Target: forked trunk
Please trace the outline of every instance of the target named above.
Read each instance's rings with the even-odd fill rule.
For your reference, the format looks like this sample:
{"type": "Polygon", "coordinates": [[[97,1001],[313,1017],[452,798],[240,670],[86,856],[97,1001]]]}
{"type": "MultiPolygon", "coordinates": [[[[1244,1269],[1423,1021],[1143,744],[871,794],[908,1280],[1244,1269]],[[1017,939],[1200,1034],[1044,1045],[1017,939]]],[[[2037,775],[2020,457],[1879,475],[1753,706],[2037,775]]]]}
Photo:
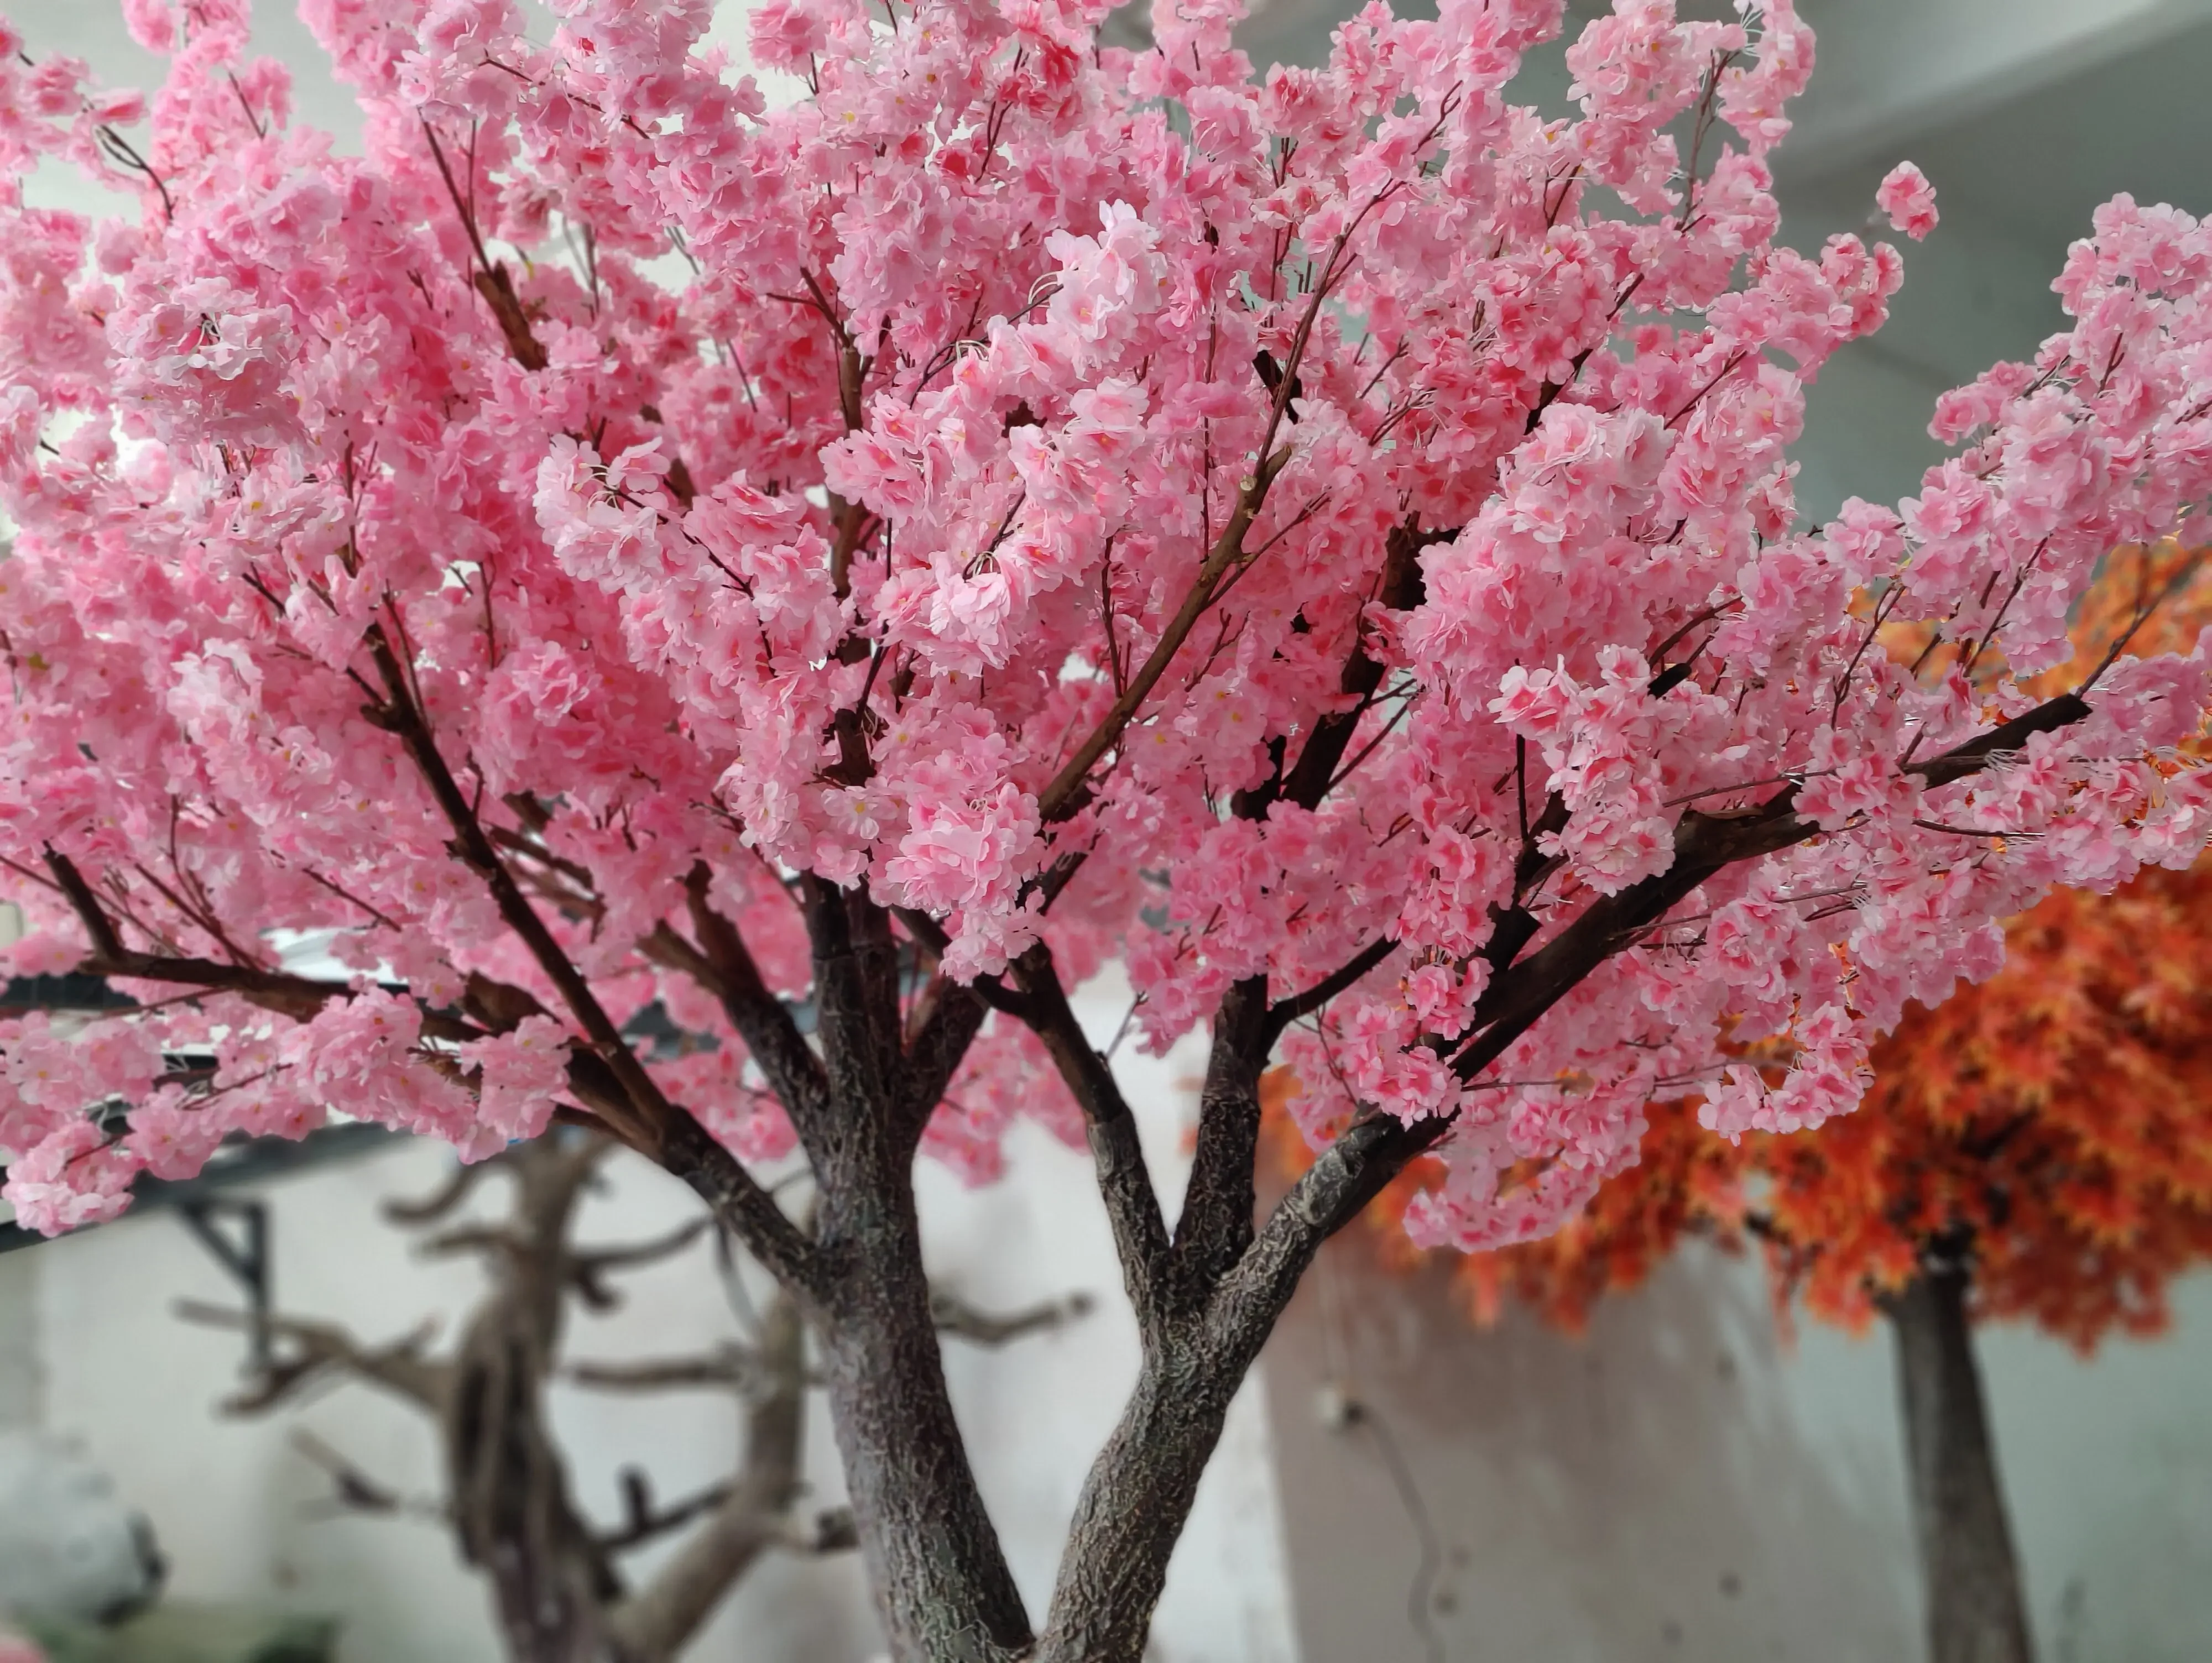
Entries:
{"type": "Polygon", "coordinates": [[[1927,1600],[1929,1663],[2030,1663],[2033,1655],[2017,1561],[2002,1490],[1966,1305],[1970,1273],[1962,1263],[1928,1270],[1884,1307],[1894,1327],[1912,1503],[1927,1600]]]}

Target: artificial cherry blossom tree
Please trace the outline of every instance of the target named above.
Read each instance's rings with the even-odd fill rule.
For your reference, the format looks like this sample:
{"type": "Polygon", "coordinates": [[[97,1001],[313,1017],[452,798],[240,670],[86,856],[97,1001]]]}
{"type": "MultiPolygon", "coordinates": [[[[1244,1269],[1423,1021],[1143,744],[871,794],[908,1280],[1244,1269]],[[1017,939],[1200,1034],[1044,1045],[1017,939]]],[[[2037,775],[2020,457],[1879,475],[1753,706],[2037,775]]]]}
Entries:
{"type": "MultiPolygon", "coordinates": [[[[149,118],[63,59],[10,60],[0,85],[0,169],[58,153],[139,192],[128,222],[0,209],[0,476],[20,539],[0,574],[7,662],[0,870],[37,926],[18,960],[107,975],[145,1003],[64,1043],[28,1021],[7,1034],[9,1197],[47,1229],[114,1213],[137,1170],[189,1171],[228,1132],[305,1129],[332,1103],[487,1154],[560,1118],[589,1121],[690,1180],[790,1290],[814,1329],[864,1555],[899,1660],[1133,1660],[1231,1397],[1319,1245],[1419,1154],[1449,1174],[1411,1222],[1425,1240],[1477,1247],[1541,1235],[1633,1157],[1647,1100],[1698,1089],[1720,1128],[1802,1126],[1854,1106],[1874,1036],[2000,959],[2000,920],[2048,890],[2190,861],[2207,835],[2205,783],[2168,759],[2204,707],[2203,656],[2112,659],[2048,698],[2016,680],[2064,659],[2067,610],[2104,549],[2175,531],[2212,487],[2212,238],[2177,212],[2112,203],[2058,279],[2073,329],[1941,402],[1936,431],[1960,447],[1898,512],[1853,500],[1825,531],[1796,529],[1790,457],[1809,378],[1882,319],[1900,258],[1845,235],[1808,254],[1779,246],[1767,161],[1814,57],[1790,0],[1729,22],[1677,24],[1665,0],[1625,0],[1567,50],[1580,118],[1547,122],[1510,98],[1522,55],[1559,29],[1561,0],[1446,0],[1429,21],[1370,9],[1340,29],[1327,68],[1255,70],[1231,43],[1235,0],[1158,0],[1142,51],[1101,45],[1102,0],[769,0],[751,18],[753,58],[807,88],[779,111],[702,42],[708,0],[558,0],[550,40],[526,39],[510,0],[303,0],[367,118],[359,159],[291,118],[282,72],[244,59],[244,0],[128,0],[138,38],[175,56],[149,118]],[[1128,1407],[1084,1488],[1050,1604],[1024,1609],[963,1454],[929,1320],[910,1179],[918,1150],[989,1178],[1004,1128],[1025,1115],[1090,1142],[1144,1345],[1128,1407]],[[1164,1215],[1115,1076],[1068,998],[1112,955],[1127,963],[1146,1044],[1206,1028],[1211,1047],[1186,1202],[1164,1215]],[[1322,1086],[1300,1100],[1324,1151],[1279,1206],[1255,1217],[1257,1079],[1279,1051],[1322,1086]],[[717,1045],[663,1065],[625,1042],[626,1017],[653,998],[717,1045]],[[1938,673],[1869,651],[1878,627],[1916,621],[1965,651],[1938,673]],[[753,1174],[795,1143],[820,1197],[802,1228],[753,1174]],[[288,972],[281,932],[336,931],[353,980],[288,972]],[[1771,1031],[1799,1057],[1780,1085],[1729,1062],[1724,1044],[1771,1031]],[[158,1078],[161,1044],[213,1044],[212,1081],[158,1078]]],[[[1900,168],[1881,205],[1916,235],[1936,222],[1926,181],[1900,168]]]]}

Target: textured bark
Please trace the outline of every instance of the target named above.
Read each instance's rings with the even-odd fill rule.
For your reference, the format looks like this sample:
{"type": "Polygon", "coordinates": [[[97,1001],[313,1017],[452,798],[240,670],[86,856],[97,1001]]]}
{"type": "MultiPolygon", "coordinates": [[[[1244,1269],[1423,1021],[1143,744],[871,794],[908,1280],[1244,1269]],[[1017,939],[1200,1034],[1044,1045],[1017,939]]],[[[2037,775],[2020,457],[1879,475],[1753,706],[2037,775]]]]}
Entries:
{"type": "Polygon", "coordinates": [[[1966,1307],[1970,1272],[1956,1262],[1929,1269],[1884,1306],[1895,1330],[1912,1505],[1926,1590],[1929,1663],[2029,1663],[2033,1654],[2017,1564],[1966,1307]]]}
{"type": "Polygon", "coordinates": [[[1136,1387],[1112,1435],[1097,1460],[1080,1495],[1060,1563],[1046,1629],[1032,1655],[1035,1663],[1136,1663],[1144,1654],[1152,1615],[1163,1590],[1169,1563],[1190,1512],[1199,1482],[1219,1441],[1227,1409],[1251,1360],[1244,1347],[1224,1352],[1173,1338],[1145,1359],[1136,1387]]]}
{"type": "Polygon", "coordinates": [[[981,1498],[950,1401],[921,1257],[910,1187],[901,1187],[871,1229],[849,1241],[850,1262],[816,1329],[819,1359],[862,1553],[895,1663],[1003,1663],[1030,1642],[1028,1619],[981,1498]]]}

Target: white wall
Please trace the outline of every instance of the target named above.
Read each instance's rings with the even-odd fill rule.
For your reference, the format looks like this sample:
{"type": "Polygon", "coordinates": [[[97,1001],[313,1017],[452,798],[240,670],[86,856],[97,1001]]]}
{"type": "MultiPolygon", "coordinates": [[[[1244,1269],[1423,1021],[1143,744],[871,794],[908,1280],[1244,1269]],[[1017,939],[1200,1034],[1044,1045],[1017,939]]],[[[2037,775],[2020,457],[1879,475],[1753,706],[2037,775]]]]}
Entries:
{"type": "MultiPolygon", "coordinates": [[[[1565,1338],[1516,1310],[1492,1332],[1477,1331],[1441,1275],[1402,1279],[1376,1269],[1372,1241],[1353,1235],[1328,1249],[1268,1351],[1268,1382],[1301,1640],[1309,1656],[1376,1663],[1907,1663],[1923,1655],[1889,1338],[1879,1329],[1858,1339],[1807,1323],[1792,1347],[1778,1343],[1757,1267],[1693,1248],[1639,1292],[1601,1307],[1587,1338],[1565,1338]],[[1373,1429],[1327,1425],[1321,1407],[1331,1388],[1370,1403],[1386,1437],[1407,1453],[1440,1565],[1427,1605],[1433,1649],[1408,1616],[1423,1537],[1373,1429]]],[[[2183,1284],[2176,1333],[2159,1342],[2113,1344],[2093,1362],[2015,1328],[1985,1331],[1981,1353],[2038,1635],[2045,1663],[2200,1663],[2212,1654],[2212,1423],[2203,1413],[2212,1369],[2212,1273],[2183,1284]]]]}
{"type": "MultiPolygon", "coordinates": [[[[367,1518],[309,1520],[302,1510],[328,1486],[287,1441],[293,1427],[308,1427],[372,1475],[415,1496],[436,1495],[435,1451],[427,1424],[413,1410],[352,1386],[265,1421],[222,1421],[213,1405],[236,1382],[242,1339],[177,1322],[169,1309],[179,1297],[237,1303],[235,1293],[173,1215],[152,1213],[0,1259],[0,1276],[35,1272],[50,1426],[79,1435],[155,1524],[182,1596],[276,1601],[347,1617],[346,1663],[474,1663],[496,1655],[481,1592],[434,1524],[367,1518]]],[[[1009,1309],[1082,1290],[1097,1297],[1098,1309],[1070,1326],[990,1351],[950,1341],[947,1369],[983,1486],[1026,1599],[1041,1611],[1080,1479],[1133,1377],[1138,1348],[1087,1158],[1026,1127],[1013,1138],[1006,1180],[974,1192],[925,1162],[920,1187],[931,1269],[940,1284],[986,1309],[1009,1309]]],[[[427,1193],[450,1158],[437,1145],[416,1144],[271,1185],[277,1302],[285,1312],[342,1319],[366,1339],[390,1339],[436,1314],[450,1332],[478,1286],[468,1265],[415,1261],[374,1211],[383,1198],[427,1193]]],[[[1263,1398],[1255,1388],[1241,1398],[1173,1569],[1156,1630],[1158,1663],[1296,1663],[1263,1398]]],[[[582,1497],[611,1520],[618,1464],[643,1465],[663,1496],[678,1496],[722,1476],[737,1450],[736,1417],[727,1401],[709,1393],[634,1399],[563,1391],[556,1414],[582,1497]]],[[[747,1581],[690,1655],[757,1663],[860,1663],[877,1644],[854,1558],[778,1561],[747,1581]]],[[[735,1329],[705,1247],[623,1283],[631,1297],[620,1313],[578,1321],[569,1347],[575,1357],[665,1354],[698,1350],[735,1329]]],[[[1194,1064],[1187,1053],[1153,1062],[1124,1051],[1117,1060],[1170,1206],[1179,1192],[1194,1064]]],[[[640,1161],[621,1160],[582,1214],[580,1241],[643,1240],[695,1211],[681,1186],[640,1161]]],[[[836,1457],[817,1402],[808,1465],[824,1506],[842,1497],[836,1457]]],[[[1094,988],[1079,1006],[1102,1042],[1126,1009],[1126,992],[1094,988]]]]}

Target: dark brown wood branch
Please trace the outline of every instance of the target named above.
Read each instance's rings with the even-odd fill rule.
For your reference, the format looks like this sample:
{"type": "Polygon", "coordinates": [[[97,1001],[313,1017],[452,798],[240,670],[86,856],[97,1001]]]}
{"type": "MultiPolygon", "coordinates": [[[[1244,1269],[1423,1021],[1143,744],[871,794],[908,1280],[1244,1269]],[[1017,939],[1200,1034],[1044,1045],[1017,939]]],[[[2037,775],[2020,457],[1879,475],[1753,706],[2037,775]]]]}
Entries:
{"type": "MultiPolygon", "coordinates": [[[[45,863],[88,934],[93,951],[78,967],[80,974],[150,980],[238,995],[258,1007],[301,1021],[309,1020],[331,1001],[351,997],[349,985],[289,974],[254,966],[128,949],[90,884],[70,859],[49,848],[44,852],[45,863]]],[[[482,1037],[481,1031],[450,1017],[426,1011],[423,1030],[433,1037],[462,1040],[482,1037]]]]}
{"type": "Polygon", "coordinates": [[[544,369],[549,361],[542,345],[538,341],[505,263],[494,262],[473,273],[472,285],[490,309],[500,327],[510,355],[524,369],[534,372],[544,369]]]}
{"type": "Polygon", "coordinates": [[[1258,1084],[1273,1040],[1265,974],[1235,982],[1224,995],[1214,1016],[1188,1187],[1174,1237],[1174,1302],[1178,1311],[1201,1306],[1221,1275],[1244,1253],[1255,1232],[1255,1172],[1261,1114],[1258,1084]]]}
{"type": "Polygon", "coordinates": [[[981,992],[958,983],[940,973],[933,975],[914,1003],[909,1017],[893,1109],[893,1126],[899,1138],[917,1143],[990,1011],[981,992]]]}
{"type": "Polygon", "coordinates": [[[364,713],[399,738],[455,835],[455,853],[485,882],[503,921],[529,950],[591,1042],[591,1053],[612,1077],[621,1096],[589,1103],[617,1134],[690,1183],[713,1205],[773,1274],[793,1285],[808,1286],[818,1275],[811,1245],[740,1163],[662,1094],[589,985],[520,888],[442,756],[404,669],[381,628],[374,627],[367,640],[387,697],[364,713]]]}
{"type": "Polygon", "coordinates": [[[1165,1316],[1164,1300],[1170,1245],[1166,1226],[1138,1135],[1136,1123],[1104,1057],[1092,1046],[1073,1011],[1048,949],[1040,942],[1031,946],[1015,964],[1015,978],[1023,997],[1024,1017],[1045,1047],[1085,1116],[1090,1144],[1126,1283],[1141,1326],[1155,1327],[1165,1316]]]}
{"type": "Polygon", "coordinates": [[[1270,1045],[1296,1022],[1324,1008],[1329,1002],[1356,986],[1398,950],[1401,944],[1387,937],[1380,937],[1361,950],[1339,968],[1300,993],[1277,1001],[1267,1011],[1267,1035],[1270,1045]]]}
{"type": "Polygon", "coordinates": [[[893,1126],[901,1042],[897,956],[887,913],[858,888],[848,891],[811,874],[800,881],[814,966],[817,1025],[836,1115],[820,1125],[795,1122],[819,1172],[838,1161],[879,1162],[890,1151],[858,1136],[853,1121],[863,1121],[872,1132],[893,1126]]]}
{"type": "Polygon", "coordinates": [[[2055,697],[1926,762],[1907,766],[1904,772],[1918,774],[1929,789],[1949,784],[1982,770],[1996,758],[2017,751],[2036,733],[2055,731],[2083,720],[2091,713],[2091,707],[2079,695],[2069,693],[2055,697]]]}
{"type": "MultiPolygon", "coordinates": [[[[686,904],[698,944],[696,950],[672,930],[664,932],[683,969],[714,997],[761,1067],[772,1089],[794,1114],[819,1114],[827,1101],[828,1082],[822,1063],[808,1046],[788,1009],[767,986],[738,928],[713,907],[709,895],[711,875],[702,862],[693,866],[685,878],[686,904]]],[[[655,932],[654,944],[664,940],[663,932],[655,932]]]]}
{"type": "MultiPolygon", "coordinates": [[[[1477,1004],[1472,1025],[1474,1037],[1453,1060],[1460,1077],[1472,1081],[1561,998],[1606,959],[1632,943],[1699,885],[1730,865],[1763,856],[1818,835],[1818,828],[1794,812],[1798,790],[1793,784],[1752,810],[1729,816],[1686,812],[1676,826],[1674,859],[1668,870],[1594,901],[1556,937],[1492,983],[1477,1004]]],[[[2075,695],[2057,696],[1910,769],[1932,788],[1965,779],[2016,750],[2035,733],[2056,731],[2086,719],[2090,707],[2075,695]]]]}
{"type": "Polygon", "coordinates": [[[364,713],[398,738],[455,835],[454,853],[486,885],[504,924],[525,946],[622,1086],[628,1102],[628,1111],[611,1123],[615,1132],[643,1152],[652,1154],[663,1126],[678,1114],[655,1084],[581,973],[560,945],[517,883],[442,756],[405,668],[381,627],[372,627],[367,640],[386,692],[386,702],[364,713]]]}
{"type": "Polygon", "coordinates": [[[1245,555],[1243,539],[1263,507],[1269,489],[1294,453],[1287,444],[1263,458],[1240,491],[1234,508],[1160,637],[1100,722],[1075,750],[1038,798],[1040,817],[1047,823],[1066,818],[1086,802],[1091,769],[1116,744],[1208,608],[1214,603],[1218,586],[1245,555]]]}
{"type": "MultiPolygon", "coordinates": [[[[1322,801],[1386,672],[1383,663],[1368,652],[1364,618],[1355,624],[1353,644],[1339,677],[1340,697],[1350,701],[1343,709],[1317,720],[1279,791],[1283,799],[1310,810],[1322,801]]],[[[1458,536],[1458,528],[1423,531],[1411,517],[1387,535],[1384,561],[1372,604],[1383,610],[1404,612],[1421,605],[1425,593],[1419,558],[1425,548],[1458,536]]]]}

